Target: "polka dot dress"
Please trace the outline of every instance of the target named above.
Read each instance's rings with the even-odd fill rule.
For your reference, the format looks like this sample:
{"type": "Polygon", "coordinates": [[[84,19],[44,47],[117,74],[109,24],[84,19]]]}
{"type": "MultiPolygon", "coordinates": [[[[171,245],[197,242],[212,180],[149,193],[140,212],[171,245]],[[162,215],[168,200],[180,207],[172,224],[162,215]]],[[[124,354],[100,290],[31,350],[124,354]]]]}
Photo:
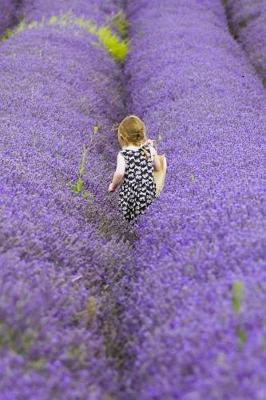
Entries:
{"type": "Polygon", "coordinates": [[[119,189],[119,205],[122,211],[124,218],[128,221],[134,220],[138,215],[143,214],[145,210],[153,201],[156,195],[156,186],[153,175],[153,164],[149,147],[149,145],[144,145],[135,150],[126,149],[119,151],[124,157],[126,164],[124,179],[122,184],[119,189]],[[144,147],[148,154],[148,155],[145,154],[144,147]]]}

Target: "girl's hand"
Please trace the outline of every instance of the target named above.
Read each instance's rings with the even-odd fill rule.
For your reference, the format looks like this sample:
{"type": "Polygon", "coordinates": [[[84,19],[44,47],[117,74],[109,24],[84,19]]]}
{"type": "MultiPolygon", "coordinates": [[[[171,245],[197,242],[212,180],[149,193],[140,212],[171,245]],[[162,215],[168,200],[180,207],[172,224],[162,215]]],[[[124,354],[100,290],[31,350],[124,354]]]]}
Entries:
{"type": "Polygon", "coordinates": [[[112,183],[111,182],[108,188],[108,192],[114,192],[115,190],[115,189],[112,183]]]}
{"type": "Polygon", "coordinates": [[[145,143],[146,144],[150,145],[154,147],[154,140],[150,139],[147,139],[145,143]]]}

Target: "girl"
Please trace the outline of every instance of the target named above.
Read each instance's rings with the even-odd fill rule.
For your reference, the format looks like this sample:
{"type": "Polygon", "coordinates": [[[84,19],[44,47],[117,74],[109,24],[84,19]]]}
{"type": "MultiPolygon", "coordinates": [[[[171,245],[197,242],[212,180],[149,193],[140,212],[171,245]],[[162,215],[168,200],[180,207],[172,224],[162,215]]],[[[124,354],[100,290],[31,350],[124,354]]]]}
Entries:
{"type": "Polygon", "coordinates": [[[153,145],[153,141],[147,139],[146,132],[146,127],[141,119],[134,115],[129,115],[123,119],[118,128],[118,139],[121,149],[117,156],[117,165],[111,182],[108,189],[109,192],[114,192],[118,186],[122,183],[119,189],[119,205],[124,218],[128,221],[134,220],[138,215],[143,214],[145,210],[152,202],[156,195],[156,186],[153,175],[153,169],[158,172],[160,168],[160,163],[155,156],[157,153],[153,145]]]}

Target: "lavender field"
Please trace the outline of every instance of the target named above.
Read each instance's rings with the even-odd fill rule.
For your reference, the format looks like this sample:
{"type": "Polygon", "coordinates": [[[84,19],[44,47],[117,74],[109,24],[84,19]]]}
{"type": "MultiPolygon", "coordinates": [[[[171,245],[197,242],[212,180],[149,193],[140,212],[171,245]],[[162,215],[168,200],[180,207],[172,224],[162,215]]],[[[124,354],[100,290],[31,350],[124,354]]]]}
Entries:
{"type": "Polygon", "coordinates": [[[0,400],[266,400],[266,261],[265,154],[266,108],[265,84],[266,58],[265,24],[266,14],[265,1],[195,0],[68,0],[53,1],[27,0],[22,1],[0,0],[0,262],[0,400]],[[107,188],[115,166],[118,145],[115,127],[127,114],[137,114],[146,124],[149,137],[157,140],[159,154],[166,153],[168,168],[164,190],[132,227],[119,214],[117,193],[109,194],[107,188]]]}

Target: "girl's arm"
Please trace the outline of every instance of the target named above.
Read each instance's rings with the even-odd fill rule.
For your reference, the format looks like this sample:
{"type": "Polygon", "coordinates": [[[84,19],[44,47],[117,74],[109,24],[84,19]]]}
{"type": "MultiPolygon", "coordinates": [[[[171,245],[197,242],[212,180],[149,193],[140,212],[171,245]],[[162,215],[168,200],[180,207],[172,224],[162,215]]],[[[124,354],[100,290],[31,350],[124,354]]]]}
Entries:
{"type": "Polygon", "coordinates": [[[125,166],[126,168],[125,160],[122,154],[119,152],[117,156],[117,164],[116,169],[113,176],[112,181],[109,186],[108,191],[108,192],[112,192],[115,191],[118,186],[122,183],[125,172],[125,166]]]}
{"type": "Polygon", "coordinates": [[[156,157],[154,156],[157,155],[157,152],[155,148],[151,145],[150,147],[152,159],[153,159],[153,163],[154,169],[155,171],[159,171],[161,167],[159,159],[156,157]]]}

